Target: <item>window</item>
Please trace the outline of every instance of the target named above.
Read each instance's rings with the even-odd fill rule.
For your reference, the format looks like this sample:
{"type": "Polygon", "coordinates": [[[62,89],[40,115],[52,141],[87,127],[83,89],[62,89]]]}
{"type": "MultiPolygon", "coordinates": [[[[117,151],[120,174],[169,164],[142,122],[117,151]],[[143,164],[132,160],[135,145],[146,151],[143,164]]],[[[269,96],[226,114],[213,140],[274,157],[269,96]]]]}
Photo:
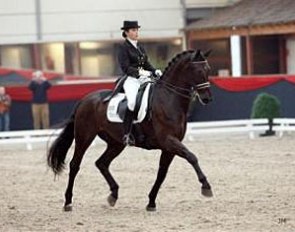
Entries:
{"type": "Polygon", "coordinates": [[[177,54],[182,51],[182,48],[181,43],[182,43],[181,39],[176,39],[172,40],[155,42],[144,42],[143,45],[149,57],[151,63],[155,68],[163,70],[167,66],[169,61],[177,54]]]}
{"type": "Polygon", "coordinates": [[[230,43],[229,39],[218,39],[214,40],[203,40],[193,41],[192,46],[193,49],[201,49],[202,51],[213,50],[212,55],[208,58],[211,68],[211,75],[219,75],[217,74],[225,75],[229,74],[229,73],[231,69],[231,62],[230,47],[230,43]]]}
{"type": "Polygon", "coordinates": [[[277,36],[257,36],[253,37],[253,58],[254,68],[253,73],[256,74],[269,74],[280,73],[279,48],[280,50],[279,37],[277,36]]]}
{"type": "Polygon", "coordinates": [[[79,58],[80,60],[79,53],[79,47],[78,43],[65,43],[65,72],[68,74],[76,74],[76,75],[80,74],[80,65],[79,58]]]}
{"type": "Polygon", "coordinates": [[[1,46],[0,53],[1,57],[0,58],[1,62],[1,66],[10,68],[14,68],[18,69],[23,68],[27,69],[32,68],[32,50],[31,45],[8,45],[6,46],[1,46]]]}
{"type": "Polygon", "coordinates": [[[42,69],[48,71],[53,71],[63,73],[65,72],[64,51],[64,44],[62,43],[54,43],[50,44],[43,44],[41,47],[41,55],[42,69]]]}
{"type": "Polygon", "coordinates": [[[115,75],[116,58],[115,55],[115,45],[111,43],[103,42],[105,43],[99,42],[80,42],[81,65],[81,71],[82,75],[87,76],[91,76],[95,77],[100,76],[111,76],[115,75]]]}
{"type": "MultiPolygon", "coordinates": [[[[122,74],[117,60],[118,43],[102,42],[80,42],[81,65],[81,69],[82,75],[87,76],[91,76],[95,77],[99,76],[104,77],[118,75],[122,74]]],[[[155,68],[164,69],[168,63],[177,53],[181,52],[182,48],[181,43],[182,43],[181,39],[176,39],[172,40],[155,42],[141,42],[147,53],[149,57],[151,63],[155,68]]]]}

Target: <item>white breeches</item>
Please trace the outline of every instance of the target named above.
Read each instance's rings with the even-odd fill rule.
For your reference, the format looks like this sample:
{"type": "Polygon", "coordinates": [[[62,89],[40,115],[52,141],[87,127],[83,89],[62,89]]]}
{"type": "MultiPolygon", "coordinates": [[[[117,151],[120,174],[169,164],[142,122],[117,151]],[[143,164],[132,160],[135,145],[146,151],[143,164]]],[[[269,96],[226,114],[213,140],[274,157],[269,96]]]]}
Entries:
{"type": "Polygon", "coordinates": [[[151,80],[149,77],[145,76],[141,76],[137,79],[133,77],[129,76],[128,76],[124,83],[123,87],[127,98],[127,105],[129,109],[129,110],[134,111],[135,106],[136,102],[136,98],[140,85],[146,82],[151,80]]]}

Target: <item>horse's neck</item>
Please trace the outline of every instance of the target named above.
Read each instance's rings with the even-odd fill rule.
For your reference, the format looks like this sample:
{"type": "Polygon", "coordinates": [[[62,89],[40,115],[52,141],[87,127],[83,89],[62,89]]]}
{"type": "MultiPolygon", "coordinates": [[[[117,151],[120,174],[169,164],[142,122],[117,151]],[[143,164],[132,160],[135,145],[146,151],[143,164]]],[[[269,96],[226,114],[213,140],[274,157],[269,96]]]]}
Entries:
{"type": "MultiPolygon", "coordinates": [[[[161,94],[159,94],[159,97],[162,98],[163,102],[168,101],[172,103],[172,104],[167,105],[163,105],[163,107],[166,107],[172,105],[174,109],[173,110],[177,109],[178,110],[174,113],[187,114],[189,108],[190,100],[188,94],[178,90],[177,89],[173,90],[170,88],[165,87],[165,83],[164,85],[160,85],[160,89],[161,94]],[[184,97],[185,94],[188,97],[184,97]],[[177,94],[177,92],[179,93],[181,94],[177,94]]],[[[185,84],[183,80],[181,82],[181,78],[186,78],[182,76],[183,74],[179,72],[178,73],[174,72],[176,73],[173,75],[168,76],[162,80],[165,82],[170,84],[168,85],[173,85],[173,86],[185,89],[189,89],[189,85],[185,84]]]]}
{"type": "Polygon", "coordinates": [[[189,87],[190,87],[188,83],[183,80],[186,78],[186,73],[181,70],[174,71],[173,69],[167,76],[163,77],[163,80],[168,83],[174,86],[185,89],[189,89],[189,87]]]}

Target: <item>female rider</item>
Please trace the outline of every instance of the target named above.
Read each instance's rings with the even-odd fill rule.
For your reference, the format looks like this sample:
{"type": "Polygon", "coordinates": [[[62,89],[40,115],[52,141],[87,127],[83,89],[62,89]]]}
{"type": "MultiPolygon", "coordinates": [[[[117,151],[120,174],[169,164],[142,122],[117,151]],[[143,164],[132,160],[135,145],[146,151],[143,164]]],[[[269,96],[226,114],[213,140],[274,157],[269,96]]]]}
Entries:
{"type": "Polygon", "coordinates": [[[134,114],[133,114],[135,106],[137,93],[139,88],[141,84],[149,80],[150,75],[161,76],[162,74],[161,70],[156,69],[152,66],[148,60],[148,57],[144,49],[138,42],[138,31],[140,27],[137,21],[124,21],[121,30],[123,30],[122,35],[125,39],[119,48],[118,57],[119,64],[124,74],[128,76],[123,86],[127,99],[127,105],[128,107],[124,119],[124,133],[123,142],[127,145],[134,145],[134,139],[131,135],[132,125],[134,117],[134,114]]]}

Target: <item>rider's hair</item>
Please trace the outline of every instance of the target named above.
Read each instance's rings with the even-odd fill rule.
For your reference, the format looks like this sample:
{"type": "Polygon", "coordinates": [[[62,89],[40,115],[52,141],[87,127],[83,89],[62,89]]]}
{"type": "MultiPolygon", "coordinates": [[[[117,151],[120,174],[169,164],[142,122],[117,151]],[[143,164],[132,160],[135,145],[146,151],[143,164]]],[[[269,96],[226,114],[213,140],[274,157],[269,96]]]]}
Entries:
{"type": "Polygon", "coordinates": [[[122,33],[122,37],[125,38],[127,37],[126,31],[123,31],[122,33]]]}

